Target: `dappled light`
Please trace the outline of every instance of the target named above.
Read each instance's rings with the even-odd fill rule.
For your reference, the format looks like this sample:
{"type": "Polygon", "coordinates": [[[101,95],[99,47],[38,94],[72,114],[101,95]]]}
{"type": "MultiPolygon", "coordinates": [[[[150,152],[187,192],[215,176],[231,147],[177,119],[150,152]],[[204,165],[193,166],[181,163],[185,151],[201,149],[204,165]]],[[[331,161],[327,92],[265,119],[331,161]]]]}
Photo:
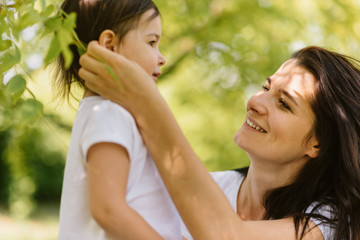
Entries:
{"type": "MultiPolygon", "coordinates": [[[[199,157],[210,171],[239,168],[248,165],[249,160],[245,153],[234,143],[233,136],[243,123],[247,99],[259,90],[267,77],[271,76],[293,52],[305,46],[316,45],[355,57],[360,59],[360,5],[358,0],[297,1],[253,0],[245,1],[225,0],[204,0],[200,1],[184,0],[155,0],[162,14],[162,34],[160,48],[168,63],[162,68],[163,74],[158,82],[158,87],[168,102],[185,134],[199,157]]],[[[28,1],[0,1],[0,215],[0,239],[23,239],[24,235],[15,236],[21,223],[28,223],[26,230],[39,229],[50,224],[52,229],[46,236],[34,234],[34,239],[57,239],[57,221],[64,167],[71,129],[82,92],[74,88],[75,98],[61,104],[53,98],[57,93],[51,88],[51,81],[57,73],[53,66],[53,60],[62,53],[68,66],[73,59],[67,45],[74,44],[82,51],[84,46],[78,43],[72,34],[76,15],[70,15],[63,19],[58,17],[59,0],[33,0],[28,1]],[[33,216],[42,211],[43,206],[50,206],[51,215],[39,219],[33,216]],[[1,227],[6,223],[14,227],[11,234],[1,227]]],[[[187,170],[181,166],[176,166],[178,175],[187,170]]]]}

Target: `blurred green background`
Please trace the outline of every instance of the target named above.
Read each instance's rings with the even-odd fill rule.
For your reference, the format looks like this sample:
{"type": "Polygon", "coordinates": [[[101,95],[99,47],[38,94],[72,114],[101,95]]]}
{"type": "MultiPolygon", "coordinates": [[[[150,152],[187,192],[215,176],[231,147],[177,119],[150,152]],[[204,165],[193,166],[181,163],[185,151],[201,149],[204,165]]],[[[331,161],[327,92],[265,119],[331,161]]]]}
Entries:
{"type": "MultiPolygon", "coordinates": [[[[167,61],[158,84],[161,91],[168,102],[183,130],[197,153],[210,171],[238,168],[248,164],[248,157],[232,140],[234,134],[243,123],[246,99],[260,88],[266,77],[272,74],[296,50],[308,45],[317,45],[355,57],[360,59],[360,0],[201,0],[155,0],[161,11],[163,20],[163,33],[160,48],[167,61]]],[[[55,94],[51,86],[51,81],[56,72],[51,66],[44,68],[43,60],[50,43],[50,38],[38,38],[44,25],[34,19],[33,23],[20,31],[18,45],[22,58],[17,67],[0,72],[2,82],[8,81],[21,68],[26,70],[24,76],[28,90],[22,95],[22,99],[35,97],[43,106],[42,114],[33,121],[24,121],[24,114],[35,114],[24,106],[19,110],[17,104],[8,104],[1,100],[0,114],[0,239],[57,239],[58,212],[64,166],[71,130],[78,102],[73,98],[70,103],[60,103],[54,99],[55,94]]],[[[35,4],[43,6],[54,3],[57,7],[61,1],[41,0],[32,0],[35,4]]],[[[0,19],[0,32],[14,26],[0,19]]],[[[0,1],[3,4],[21,4],[27,1],[0,1]]],[[[74,96],[81,97],[81,91],[75,90],[74,96]]],[[[26,19],[15,14],[15,21],[26,19]]],[[[6,87],[1,84],[0,93],[6,87]]],[[[7,40],[3,33],[1,41],[7,40]]]]}

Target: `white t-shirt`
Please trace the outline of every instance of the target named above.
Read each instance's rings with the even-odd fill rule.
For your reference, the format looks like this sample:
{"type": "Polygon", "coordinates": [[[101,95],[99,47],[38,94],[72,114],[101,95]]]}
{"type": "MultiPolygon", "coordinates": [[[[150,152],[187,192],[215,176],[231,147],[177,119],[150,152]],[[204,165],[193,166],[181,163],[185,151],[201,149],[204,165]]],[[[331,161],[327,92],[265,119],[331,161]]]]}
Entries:
{"type": "Polygon", "coordinates": [[[112,142],[123,146],[128,151],[130,162],[130,167],[127,186],[126,198],[128,205],[138,212],[158,233],[166,239],[181,240],[180,225],[180,219],[149,153],[146,148],[132,116],[122,107],[98,96],[84,98],[80,103],[72,131],[71,140],[66,162],[63,184],[60,211],[59,240],[101,240],[110,239],[91,216],[88,199],[86,155],[88,150],[93,144],[101,142],[112,142]]]}
{"type": "MultiPolygon", "coordinates": [[[[237,212],[237,197],[240,186],[244,178],[244,176],[235,171],[221,171],[217,172],[212,172],[210,173],[213,178],[225,194],[234,210],[237,212]]],[[[317,224],[323,235],[325,240],[330,240],[334,239],[334,231],[329,225],[321,223],[319,220],[311,218],[314,223],[317,224]]],[[[183,222],[182,223],[181,230],[184,237],[189,240],[193,239],[183,222]]],[[[329,217],[329,213],[326,209],[322,209],[321,212],[315,212],[325,216],[329,217]]],[[[306,212],[310,212],[314,206],[312,205],[307,208],[306,212]]]]}

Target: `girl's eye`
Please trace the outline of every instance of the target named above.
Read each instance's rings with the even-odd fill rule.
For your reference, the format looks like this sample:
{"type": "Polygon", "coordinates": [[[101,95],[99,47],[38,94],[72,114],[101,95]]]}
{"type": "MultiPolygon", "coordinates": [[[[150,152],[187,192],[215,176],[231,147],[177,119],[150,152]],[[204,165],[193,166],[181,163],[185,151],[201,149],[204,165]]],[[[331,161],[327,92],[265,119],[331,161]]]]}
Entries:
{"type": "Polygon", "coordinates": [[[290,108],[286,103],[284,99],[280,98],[279,101],[280,104],[282,105],[280,106],[288,110],[292,110],[290,108]]]}
{"type": "Polygon", "coordinates": [[[266,91],[269,91],[271,89],[265,85],[262,85],[262,89],[266,91]]]}
{"type": "Polygon", "coordinates": [[[156,41],[151,41],[149,42],[150,46],[154,47],[153,46],[155,45],[156,41]]]}

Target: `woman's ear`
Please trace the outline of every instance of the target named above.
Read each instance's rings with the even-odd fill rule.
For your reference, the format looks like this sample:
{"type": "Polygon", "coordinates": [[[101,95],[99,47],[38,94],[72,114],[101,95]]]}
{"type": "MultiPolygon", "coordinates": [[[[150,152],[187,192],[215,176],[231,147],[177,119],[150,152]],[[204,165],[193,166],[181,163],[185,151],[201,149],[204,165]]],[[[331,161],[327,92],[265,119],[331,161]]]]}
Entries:
{"type": "Polygon", "coordinates": [[[99,37],[99,45],[106,47],[108,49],[113,51],[115,46],[116,35],[112,30],[108,30],[108,29],[102,32],[99,37]]]}
{"type": "Polygon", "coordinates": [[[309,139],[308,146],[307,155],[311,158],[316,158],[318,156],[320,149],[320,145],[318,141],[314,135],[310,140],[309,139]]]}

